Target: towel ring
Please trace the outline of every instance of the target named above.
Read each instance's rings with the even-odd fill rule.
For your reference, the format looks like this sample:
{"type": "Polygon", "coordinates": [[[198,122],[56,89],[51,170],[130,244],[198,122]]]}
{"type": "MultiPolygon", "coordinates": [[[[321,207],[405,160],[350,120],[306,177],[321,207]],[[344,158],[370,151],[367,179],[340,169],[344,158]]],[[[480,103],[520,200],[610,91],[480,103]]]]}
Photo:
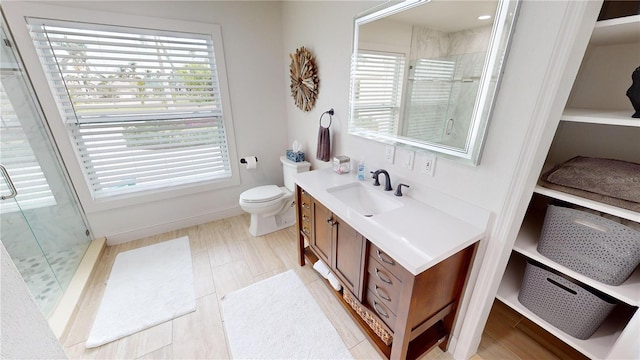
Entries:
{"type": "Polygon", "coordinates": [[[332,115],[334,115],[334,110],[332,107],[330,110],[326,111],[321,115],[319,123],[320,127],[322,127],[322,119],[325,114],[329,114],[330,118],[330,121],[328,126],[326,127],[328,128],[331,126],[332,122],[332,115]]]}

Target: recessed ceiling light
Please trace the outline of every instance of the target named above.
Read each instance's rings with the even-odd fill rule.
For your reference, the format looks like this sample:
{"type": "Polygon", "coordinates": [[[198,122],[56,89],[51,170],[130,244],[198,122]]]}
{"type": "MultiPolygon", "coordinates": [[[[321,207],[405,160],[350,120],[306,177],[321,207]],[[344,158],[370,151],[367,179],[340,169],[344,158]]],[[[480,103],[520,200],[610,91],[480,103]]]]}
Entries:
{"type": "Polygon", "coordinates": [[[489,15],[482,15],[477,18],[480,20],[487,20],[491,18],[491,16],[489,15]]]}

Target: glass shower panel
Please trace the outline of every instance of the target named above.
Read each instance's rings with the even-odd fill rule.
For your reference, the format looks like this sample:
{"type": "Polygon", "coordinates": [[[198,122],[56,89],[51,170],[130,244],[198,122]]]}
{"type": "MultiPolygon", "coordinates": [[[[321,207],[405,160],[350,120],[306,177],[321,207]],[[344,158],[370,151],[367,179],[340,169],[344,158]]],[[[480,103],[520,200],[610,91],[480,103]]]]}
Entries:
{"type": "MultiPolygon", "coordinates": [[[[89,234],[83,215],[58,156],[26,77],[22,66],[14,54],[3,28],[2,32],[0,78],[0,162],[6,169],[17,191],[17,197],[0,201],[0,238],[43,312],[46,316],[52,311],[71,280],[89,244],[89,234]]],[[[8,179],[0,179],[0,195],[10,194],[8,179]]]]}

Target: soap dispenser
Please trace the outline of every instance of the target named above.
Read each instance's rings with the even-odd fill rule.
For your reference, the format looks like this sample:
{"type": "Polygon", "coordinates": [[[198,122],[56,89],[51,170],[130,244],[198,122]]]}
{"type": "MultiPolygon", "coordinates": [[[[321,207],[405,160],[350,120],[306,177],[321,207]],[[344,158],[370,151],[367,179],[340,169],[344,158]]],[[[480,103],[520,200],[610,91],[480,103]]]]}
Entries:
{"type": "Polygon", "coordinates": [[[364,162],[365,161],[361,160],[360,161],[357,168],[357,179],[361,181],[364,181],[365,179],[365,167],[364,162]]]}

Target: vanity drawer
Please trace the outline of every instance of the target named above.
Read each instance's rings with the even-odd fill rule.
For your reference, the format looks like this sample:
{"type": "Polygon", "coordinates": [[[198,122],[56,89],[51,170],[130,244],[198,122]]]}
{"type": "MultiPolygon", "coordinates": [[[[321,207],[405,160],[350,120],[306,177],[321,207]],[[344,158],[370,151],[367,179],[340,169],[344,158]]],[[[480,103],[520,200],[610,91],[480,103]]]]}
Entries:
{"type": "Polygon", "coordinates": [[[310,209],[311,199],[310,195],[304,190],[300,188],[300,202],[299,206],[300,212],[300,228],[307,236],[311,236],[311,213],[310,209]]]}
{"type": "Polygon", "coordinates": [[[395,332],[396,316],[372,291],[368,289],[366,298],[366,302],[369,307],[374,313],[378,315],[381,320],[389,327],[392,332],[395,332]]]}
{"type": "Polygon", "coordinates": [[[369,254],[370,258],[376,260],[379,264],[390,272],[397,278],[401,281],[408,275],[410,275],[410,273],[400,265],[390,256],[380,249],[377,246],[370,242],[370,250],[369,254]]]}
{"type": "Polygon", "coordinates": [[[377,298],[395,314],[397,311],[399,300],[398,302],[402,287],[402,283],[379,263],[375,258],[370,257],[368,267],[367,286],[368,290],[375,294],[377,298]]]}

